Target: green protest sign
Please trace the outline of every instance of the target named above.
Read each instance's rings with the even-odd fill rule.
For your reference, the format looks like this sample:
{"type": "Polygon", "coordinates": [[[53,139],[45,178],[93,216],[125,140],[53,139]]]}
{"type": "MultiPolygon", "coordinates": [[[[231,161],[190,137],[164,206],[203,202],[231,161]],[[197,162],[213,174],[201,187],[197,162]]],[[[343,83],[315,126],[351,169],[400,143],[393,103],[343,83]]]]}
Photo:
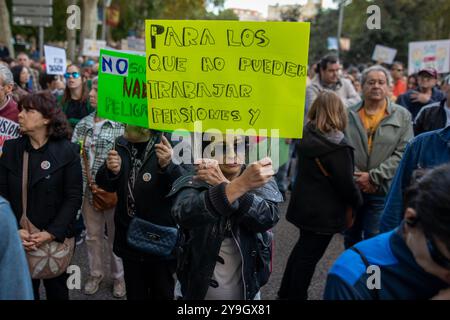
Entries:
{"type": "Polygon", "coordinates": [[[99,76],[98,87],[98,115],[103,118],[119,122],[148,128],[147,86],[146,83],[146,56],[116,51],[107,50],[101,49],[100,54],[99,76]]]}

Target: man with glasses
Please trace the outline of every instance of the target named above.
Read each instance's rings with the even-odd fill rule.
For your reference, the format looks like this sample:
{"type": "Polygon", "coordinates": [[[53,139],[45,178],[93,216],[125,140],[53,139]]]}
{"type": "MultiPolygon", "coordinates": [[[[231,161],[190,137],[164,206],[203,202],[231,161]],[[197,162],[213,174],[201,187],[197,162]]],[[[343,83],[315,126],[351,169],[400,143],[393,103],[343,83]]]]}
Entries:
{"type": "Polygon", "coordinates": [[[399,96],[396,102],[410,111],[413,119],[415,119],[420,110],[426,105],[436,102],[442,101],[446,96],[436,87],[437,82],[438,74],[436,70],[432,68],[425,68],[420,70],[418,74],[418,83],[419,87],[418,91],[414,90],[409,90],[404,94],[399,96]]]}
{"type": "Polygon", "coordinates": [[[393,79],[393,94],[396,98],[403,94],[407,91],[407,87],[406,82],[404,76],[404,67],[402,63],[400,62],[394,62],[391,69],[391,75],[393,79]]]}
{"type": "Polygon", "coordinates": [[[404,108],[393,103],[388,97],[390,82],[389,71],[381,66],[372,66],[362,72],[363,102],[348,108],[348,125],[345,132],[348,143],[354,148],[355,162],[355,182],[362,192],[364,203],[356,212],[354,225],[345,234],[345,247],[349,248],[359,241],[369,239],[379,233],[379,221],[384,208],[385,198],[407,145],[413,136],[412,122],[410,113],[404,108]]]}
{"type": "Polygon", "coordinates": [[[450,221],[449,217],[450,207],[448,192],[450,188],[450,165],[444,165],[429,172],[417,181],[406,193],[406,209],[404,213],[404,218],[400,226],[394,230],[360,243],[342,254],[335,263],[329,273],[325,290],[324,299],[331,300],[389,300],[450,299],[450,221]],[[377,281],[370,281],[374,277],[378,277],[377,281]],[[374,282],[375,288],[370,287],[374,282]]]}

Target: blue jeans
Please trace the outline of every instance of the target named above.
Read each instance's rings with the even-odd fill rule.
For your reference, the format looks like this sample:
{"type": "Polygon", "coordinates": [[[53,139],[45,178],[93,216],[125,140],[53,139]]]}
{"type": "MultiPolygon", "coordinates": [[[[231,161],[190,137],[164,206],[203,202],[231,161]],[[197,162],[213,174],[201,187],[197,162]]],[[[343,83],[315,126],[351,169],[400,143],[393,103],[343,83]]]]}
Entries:
{"type": "Polygon", "coordinates": [[[380,196],[368,194],[363,194],[363,204],[361,208],[357,210],[354,225],[344,233],[344,243],[346,249],[351,247],[357,243],[375,236],[379,234],[379,229],[380,219],[384,209],[385,196],[380,196]]]}

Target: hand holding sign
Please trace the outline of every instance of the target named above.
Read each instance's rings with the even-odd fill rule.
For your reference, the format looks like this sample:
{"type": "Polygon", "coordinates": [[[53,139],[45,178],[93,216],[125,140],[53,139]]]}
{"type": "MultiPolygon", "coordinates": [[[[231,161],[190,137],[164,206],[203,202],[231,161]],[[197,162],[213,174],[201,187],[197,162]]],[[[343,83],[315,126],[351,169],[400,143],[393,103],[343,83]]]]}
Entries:
{"type": "Polygon", "coordinates": [[[197,166],[196,171],[196,175],[193,179],[198,179],[203,181],[213,186],[215,186],[225,182],[229,184],[229,181],[223,174],[220,168],[217,160],[211,159],[198,159],[195,163],[197,166]]]}
{"type": "Polygon", "coordinates": [[[272,165],[272,160],[267,157],[249,165],[240,176],[231,182],[225,189],[227,197],[230,203],[234,202],[234,201],[248,192],[263,186],[268,183],[271,178],[274,174],[274,171],[272,165]]]}
{"type": "Polygon", "coordinates": [[[108,152],[108,156],[106,160],[106,164],[109,171],[110,170],[113,174],[117,175],[120,171],[121,167],[121,158],[116,150],[111,150],[108,152]]]}

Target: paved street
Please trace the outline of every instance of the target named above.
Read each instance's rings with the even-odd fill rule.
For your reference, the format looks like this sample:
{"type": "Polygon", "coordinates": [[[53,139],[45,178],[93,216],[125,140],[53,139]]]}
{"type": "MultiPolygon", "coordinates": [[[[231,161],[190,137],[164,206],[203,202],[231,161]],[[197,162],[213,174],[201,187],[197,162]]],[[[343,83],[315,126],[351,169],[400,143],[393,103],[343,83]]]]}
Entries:
{"type": "MultiPolygon", "coordinates": [[[[293,226],[285,220],[285,213],[287,206],[287,201],[281,205],[281,219],[274,230],[275,236],[275,248],[273,264],[273,272],[269,282],[262,290],[262,298],[269,300],[276,299],[276,294],[279,287],[286,262],[292,248],[298,240],[298,229],[293,226]]],[[[327,272],[333,262],[343,250],[343,245],[342,236],[336,235],[323,258],[318,265],[309,292],[310,299],[318,300],[322,298],[327,272]]],[[[112,289],[112,281],[106,276],[97,294],[90,296],[84,295],[82,290],[71,290],[71,299],[76,300],[88,299],[91,300],[103,300],[114,299],[111,293],[112,289]]],[[[82,271],[82,279],[83,283],[87,276],[88,265],[86,247],[84,242],[77,250],[73,263],[80,266],[82,271]]]]}

